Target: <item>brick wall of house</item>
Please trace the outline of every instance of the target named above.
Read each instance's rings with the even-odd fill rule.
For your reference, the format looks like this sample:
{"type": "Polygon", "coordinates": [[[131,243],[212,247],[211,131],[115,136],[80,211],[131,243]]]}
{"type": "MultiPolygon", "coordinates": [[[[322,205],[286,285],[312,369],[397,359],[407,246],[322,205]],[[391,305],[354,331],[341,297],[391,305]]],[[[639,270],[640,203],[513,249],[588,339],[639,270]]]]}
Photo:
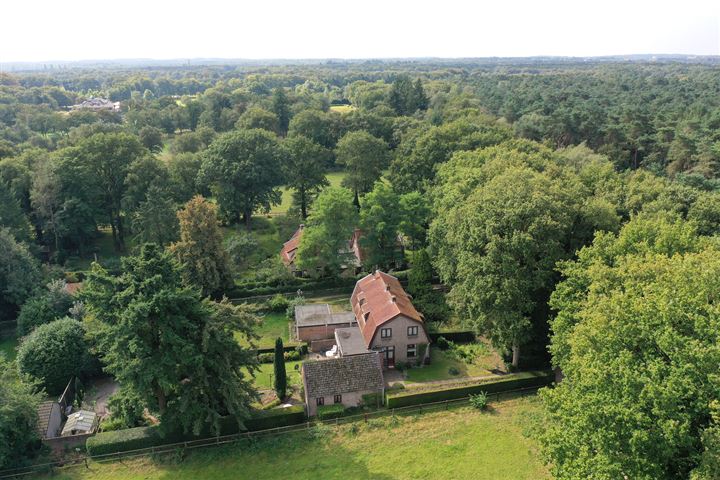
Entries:
{"type": "MultiPolygon", "coordinates": [[[[419,362],[423,360],[419,358],[420,349],[419,344],[429,344],[429,340],[422,324],[401,315],[394,319],[378,327],[377,332],[372,342],[371,349],[378,350],[386,346],[395,346],[395,363],[402,362],[419,362]],[[417,353],[415,357],[408,357],[408,344],[415,344],[417,353]],[[410,326],[418,326],[418,332],[417,336],[409,337],[407,331],[410,326]],[[382,338],[381,331],[384,327],[392,329],[392,336],[389,338],[382,338]]],[[[429,353],[429,348],[425,348],[427,356],[429,353]]],[[[384,357],[381,352],[381,359],[384,357]]]]}

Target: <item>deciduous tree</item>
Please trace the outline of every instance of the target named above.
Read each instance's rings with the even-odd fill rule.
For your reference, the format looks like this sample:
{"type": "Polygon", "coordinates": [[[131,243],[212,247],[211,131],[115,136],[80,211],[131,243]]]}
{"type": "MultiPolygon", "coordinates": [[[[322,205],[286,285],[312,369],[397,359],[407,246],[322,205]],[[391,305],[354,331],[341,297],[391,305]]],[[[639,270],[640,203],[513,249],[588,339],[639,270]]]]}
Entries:
{"type": "Polygon", "coordinates": [[[315,201],[313,210],[308,218],[298,249],[296,263],[300,269],[305,270],[314,275],[326,273],[337,275],[341,272],[343,266],[347,266],[353,263],[352,253],[348,249],[349,242],[358,223],[358,216],[357,211],[353,204],[353,197],[351,192],[345,188],[331,187],[323,191],[315,201]]]}
{"type": "Polygon", "coordinates": [[[204,153],[203,163],[199,176],[200,182],[209,184],[223,215],[235,220],[243,216],[246,224],[249,228],[252,214],[258,209],[269,210],[271,205],[280,203],[280,192],[278,188],[284,180],[281,165],[281,153],[275,135],[267,131],[259,129],[229,132],[218,137],[204,153]]]}
{"type": "Polygon", "coordinates": [[[306,138],[301,136],[296,136],[286,140],[284,144],[285,154],[285,168],[288,187],[294,190],[294,201],[298,204],[303,219],[307,218],[308,206],[321,189],[329,184],[325,175],[325,167],[329,153],[326,149],[306,138]]]}
{"type": "Polygon", "coordinates": [[[356,207],[360,205],[359,196],[371,190],[376,181],[380,179],[383,169],[387,168],[389,159],[388,145],[383,141],[363,131],[355,131],[347,134],[339,141],[336,149],[337,163],[346,167],[347,174],[342,183],[346,187],[351,189],[354,194],[356,207]]]}
{"type": "Polygon", "coordinates": [[[170,249],[184,267],[183,271],[185,277],[188,282],[199,287],[206,296],[221,297],[225,289],[229,288],[233,282],[229,266],[229,259],[223,245],[223,240],[217,218],[217,208],[201,196],[197,196],[187,202],[184,208],[177,212],[177,217],[179,221],[180,237],[179,241],[171,245],[170,249]]]}

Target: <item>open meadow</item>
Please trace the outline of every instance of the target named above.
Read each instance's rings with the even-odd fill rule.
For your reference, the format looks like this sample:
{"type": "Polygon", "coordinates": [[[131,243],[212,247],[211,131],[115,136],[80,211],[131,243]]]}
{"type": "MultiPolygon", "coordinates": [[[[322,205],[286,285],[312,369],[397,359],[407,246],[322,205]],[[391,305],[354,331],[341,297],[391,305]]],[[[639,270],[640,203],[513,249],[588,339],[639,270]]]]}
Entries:
{"type": "Polygon", "coordinates": [[[482,412],[466,407],[432,413],[389,417],[340,426],[328,426],[229,446],[149,458],[132,459],[108,464],[89,463],[89,469],[78,467],[62,471],[51,478],[60,480],[172,480],[278,479],[313,480],[318,478],[355,480],[366,479],[396,480],[411,479],[542,480],[550,478],[538,455],[535,443],[524,434],[524,430],[538,414],[539,404],[535,397],[492,403],[488,412],[482,412]]]}

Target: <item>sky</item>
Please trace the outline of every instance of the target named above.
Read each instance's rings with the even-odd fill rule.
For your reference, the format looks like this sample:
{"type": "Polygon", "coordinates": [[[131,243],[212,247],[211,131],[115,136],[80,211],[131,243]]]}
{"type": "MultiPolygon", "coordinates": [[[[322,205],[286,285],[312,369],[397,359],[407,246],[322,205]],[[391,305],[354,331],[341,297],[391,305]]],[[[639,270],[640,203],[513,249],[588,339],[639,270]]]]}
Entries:
{"type": "Polygon", "coordinates": [[[141,58],[160,59],[222,58],[268,59],[442,57],[588,56],[642,54],[675,54],[720,55],[720,0],[647,1],[643,0],[355,0],[197,0],[191,1],[179,0],[2,0],[0,4],[0,62],[30,62],[141,58]]]}

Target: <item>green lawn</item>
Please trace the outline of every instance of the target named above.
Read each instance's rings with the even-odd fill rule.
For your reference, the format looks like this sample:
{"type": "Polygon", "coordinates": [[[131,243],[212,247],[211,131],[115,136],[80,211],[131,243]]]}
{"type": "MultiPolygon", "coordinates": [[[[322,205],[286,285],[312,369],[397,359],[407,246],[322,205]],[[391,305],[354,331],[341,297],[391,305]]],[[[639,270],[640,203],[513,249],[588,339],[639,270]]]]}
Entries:
{"type": "MultiPolygon", "coordinates": [[[[285,187],[281,187],[282,196],[282,200],[280,204],[272,207],[271,210],[271,214],[284,214],[290,209],[292,202],[292,190],[285,187]]],[[[346,174],[345,172],[328,172],[326,176],[331,186],[340,186],[341,183],[346,174]]]]}
{"type": "Polygon", "coordinates": [[[491,404],[491,411],[484,413],[466,407],[447,411],[373,420],[369,424],[357,423],[358,432],[353,432],[350,425],[325,427],[327,431],[315,436],[303,432],[256,440],[252,445],[237,445],[196,450],[183,459],[179,455],[125,460],[121,463],[99,464],[91,462],[88,470],[83,466],[59,472],[52,479],[67,480],[115,480],[206,479],[210,480],[249,479],[277,480],[356,479],[402,480],[407,479],[541,480],[551,478],[539,457],[535,443],[523,435],[524,428],[540,409],[539,403],[534,397],[491,404]]]}
{"type": "Polygon", "coordinates": [[[358,107],[356,107],[352,105],[334,105],[330,106],[330,111],[332,111],[343,114],[351,112],[357,108],[358,107]]]}
{"type": "Polygon", "coordinates": [[[18,340],[14,337],[0,339],[0,353],[4,355],[5,359],[10,360],[14,360],[16,355],[16,348],[18,344],[18,340]]]}
{"type": "MultiPolygon", "coordinates": [[[[256,342],[259,348],[270,348],[274,347],[277,337],[282,338],[284,345],[292,344],[289,340],[289,333],[288,320],[284,312],[282,313],[267,312],[258,314],[261,318],[261,324],[255,328],[255,332],[261,337],[256,342]]],[[[238,333],[236,337],[242,344],[242,339],[238,333]]]]}
{"type": "Polygon", "coordinates": [[[473,363],[469,364],[451,357],[445,352],[437,348],[431,347],[431,364],[423,366],[419,368],[412,368],[408,370],[406,380],[410,382],[424,382],[444,380],[458,378],[491,375],[490,370],[496,367],[496,359],[492,352],[487,347],[487,354],[479,356],[473,363]],[[449,369],[453,367],[459,372],[456,376],[449,373],[449,369]]]}
{"type": "MultiPolygon", "coordinates": [[[[274,374],[274,364],[270,363],[264,363],[260,365],[260,369],[257,373],[256,371],[254,385],[259,389],[269,389],[273,388],[272,383],[272,377],[274,374]]],[[[287,376],[287,386],[295,385],[299,386],[301,383],[300,370],[299,370],[301,362],[299,361],[290,361],[285,363],[287,376]]]]}

